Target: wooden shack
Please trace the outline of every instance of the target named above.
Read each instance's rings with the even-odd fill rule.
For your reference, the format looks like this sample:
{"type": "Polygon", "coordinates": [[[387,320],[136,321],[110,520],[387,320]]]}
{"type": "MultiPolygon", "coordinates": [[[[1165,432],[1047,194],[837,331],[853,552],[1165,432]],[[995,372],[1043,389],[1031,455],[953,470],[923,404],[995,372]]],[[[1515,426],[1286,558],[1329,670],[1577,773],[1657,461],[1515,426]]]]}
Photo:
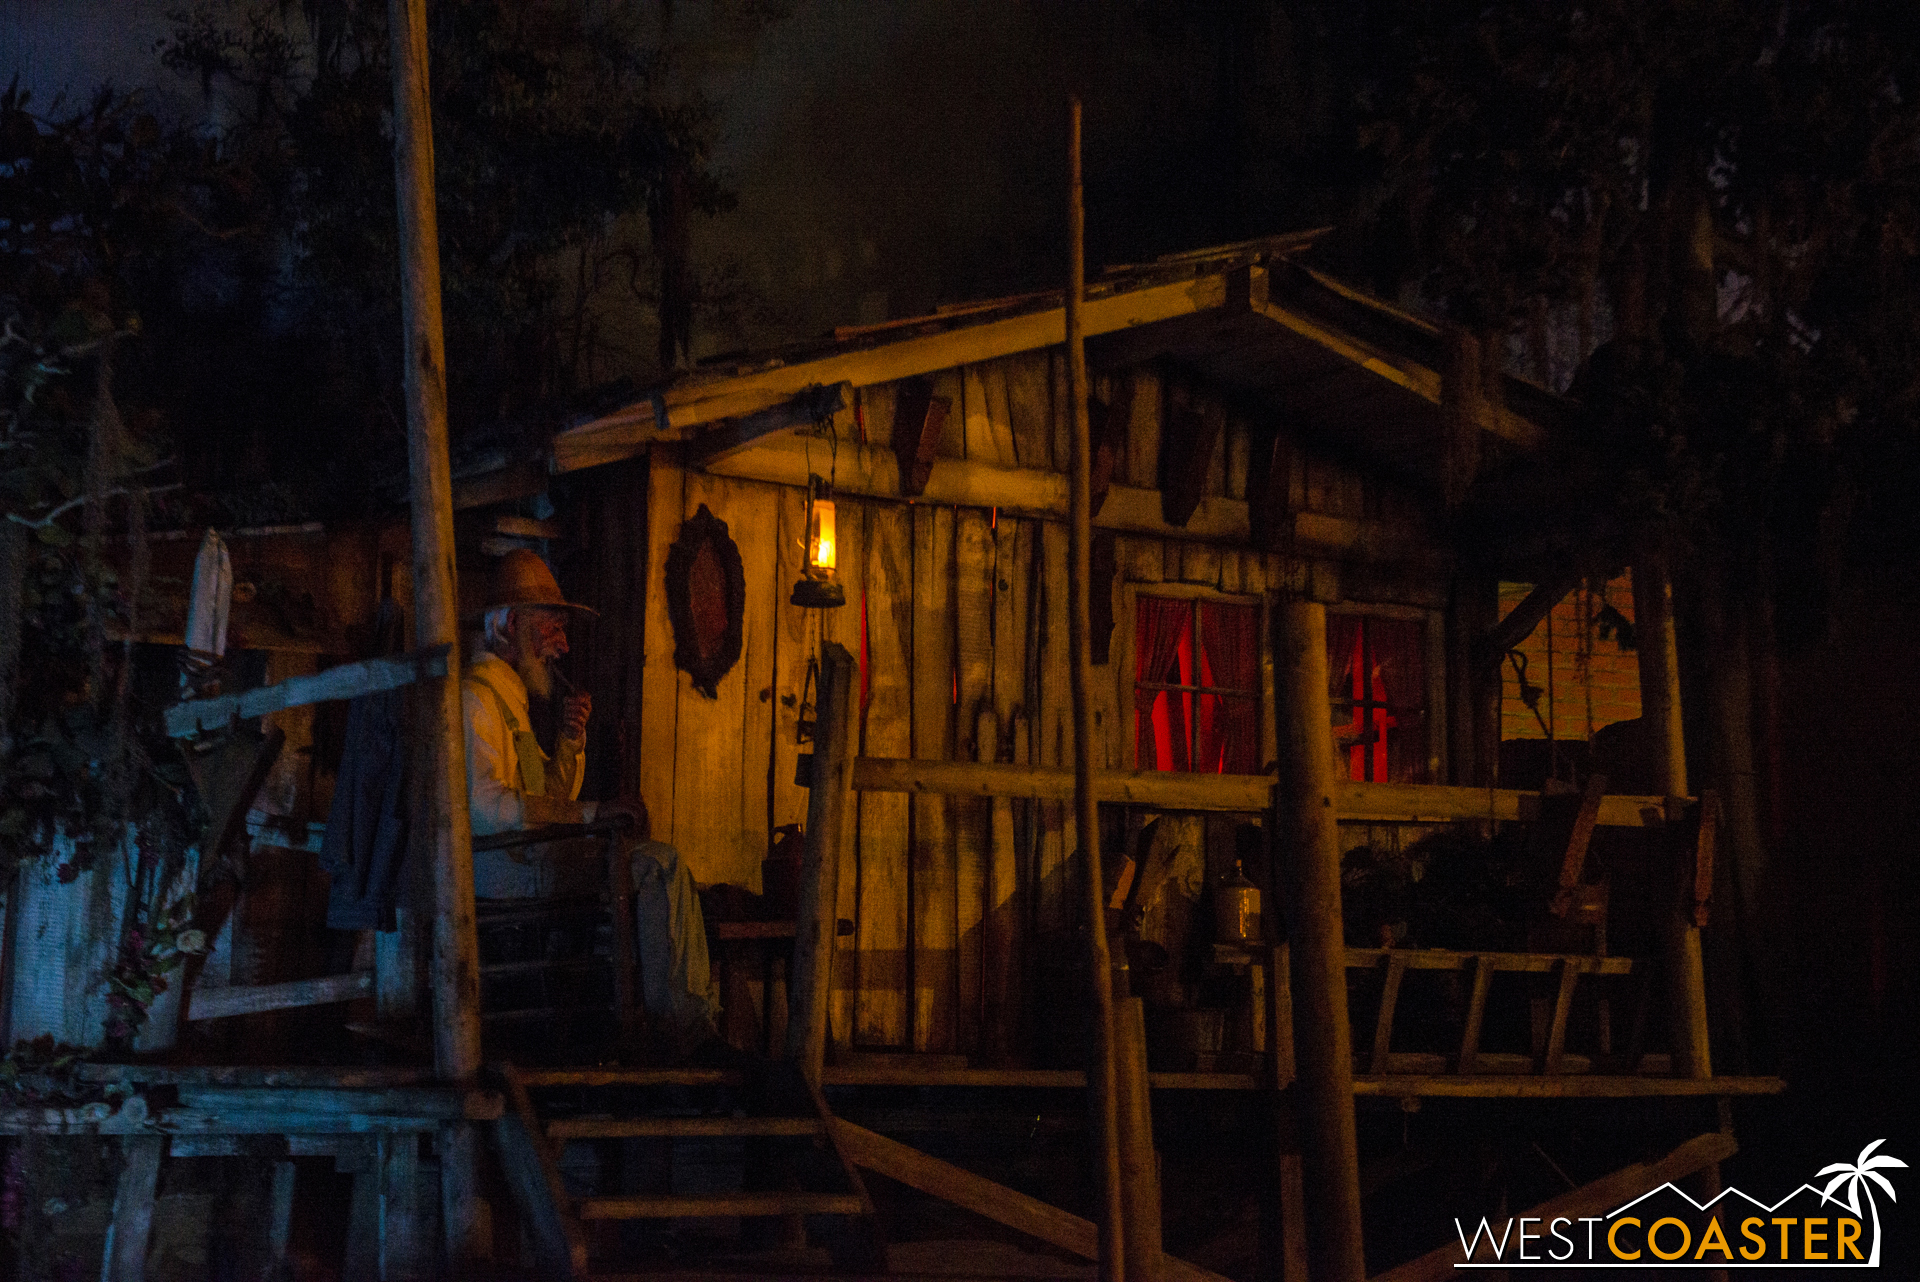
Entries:
{"type": "MultiPolygon", "coordinates": [[[[1092,378],[1094,762],[1111,903],[1146,1016],[1155,1090],[1247,1094],[1277,1121],[1251,1185],[1279,1210],[1258,1251],[1266,1276],[1307,1278],[1309,1233],[1343,1241],[1313,1253],[1314,1280],[1361,1277],[1353,1098],[1725,1098],[1781,1090],[1779,1080],[1712,1075],[1698,929],[1711,897],[1713,810],[1686,787],[1669,591],[1655,554],[1633,565],[1640,705],[1654,748],[1649,795],[1544,795],[1499,787],[1501,663],[1579,578],[1533,557],[1524,502],[1487,499],[1568,438],[1573,407],[1502,370],[1471,338],[1365,296],[1306,264],[1310,234],[1260,240],[1109,270],[1089,285],[1083,313],[1092,378]],[[1481,838],[1523,829],[1548,887],[1524,933],[1437,942],[1341,890],[1343,852],[1397,858],[1438,832],[1481,838]],[[1584,867],[1595,829],[1623,832],[1652,889],[1638,899],[1616,886],[1614,947],[1584,867]],[[1237,865],[1264,897],[1265,915],[1229,936],[1208,919],[1237,865]],[[1535,581],[1507,610],[1501,580],[1535,581]]],[[[946,308],[766,353],[719,357],[620,408],[560,431],[537,453],[465,469],[453,483],[464,585],[510,547],[536,548],[601,619],[575,634],[570,676],[594,696],[587,795],[637,797],[701,882],[761,894],[712,897],[729,1033],[739,1046],[781,1048],[780,1024],[810,1018],[785,990],[783,940],[807,933],[762,872],[783,827],[803,825],[832,881],[800,906],[824,922],[825,1003],[824,1062],[809,1078],[838,1104],[867,1087],[1069,1091],[1086,1084],[1085,900],[1074,815],[1068,629],[1068,401],[1063,299],[1058,291],[946,308]],[[809,513],[832,502],[838,608],[795,604],[795,584],[820,577],[809,513]]],[[[344,1075],[137,1068],[101,1080],[163,1083],[207,1133],[170,1154],[250,1154],[259,1133],[294,1133],[265,1090],[341,1114],[307,1126],[276,1172],[275,1205],[292,1207],[292,1156],[340,1153],[408,1229],[385,1276],[421,1272],[418,1134],[488,1120],[541,1267],[583,1273],[589,1220],[651,1215],[874,1211],[854,1167],[869,1167],[1087,1257],[1094,1226],[827,1113],[764,1133],[832,1137],[853,1191],[808,1201],[744,1192],[698,1200],[568,1195],[555,1165],[564,1139],[745,1134],[743,1120],[536,1118],[531,1092],[664,1082],[671,1073],[561,1064],[503,1076],[500,1095],[403,1067],[344,1075]]],[[[387,931],[349,973],[242,978],[214,1010],[244,1012],[381,995],[359,1032],[423,1009],[409,947],[387,931]]],[[[1717,1121],[1666,1157],[1560,1199],[1581,1208],[1703,1171],[1733,1150],[1717,1121]]],[[[363,590],[343,618],[410,595],[397,530],[353,535],[363,590]]],[[[144,1110],[118,1130],[140,1140],[149,1200],[161,1142],[144,1110]]],[[[1450,1276],[1453,1257],[1437,1251],[1394,1270],[1398,1279],[1450,1276]]],[[[1217,1276],[1167,1256],[1164,1276],[1217,1276]]],[[[276,678],[320,665],[283,659],[276,678]]]]}
{"type": "MultiPolygon", "coordinates": [[[[1066,632],[1066,402],[1062,307],[1057,293],[951,308],[938,315],[837,331],[830,341],[764,356],[714,360],[650,398],[557,435],[550,462],[571,539],[545,545],[580,596],[604,609],[583,668],[599,708],[621,710],[602,780],[646,799],[657,835],[679,847],[701,880],[755,888],[775,829],[805,819],[806,791],[797,782],[821,641],[845,644],[859,661],[860,756],[872,760],[840,874],[838,913],[854,925],[834,963],[832,1044],[959,1056],[981,1065],[1036,1062],[1030,1003],[1054,942],[1074,932],[1071,807],[1058,796],[996,797],[976,779],[946,794],[897,762],[998,763],[1033,778],[1071,768],[1066,632]],[[675,664],[665,565],[683,525],[704,509],[725,524],[745,574],[740,659],[708,694],[675,664]],[[831,483],[846,607],[807,611],[788,602],[805,566],[809,475],[831,483]]],[[[1313,238],[1298,235],[1108,271],[1088,290],[1088,351],[1094,375],[1096,767],[1137,774],[1145,797],[1156,773],[1252,776],[1270,772],[1278,752],[1268,603],[1293,593],[1328,605],[1336,679],[1363,646],[1378,670],[1341,701],[1356,727],[1377,714],[1381,729],[1347,736],[1353,774],[1376,785],[1485,784],[1486,686],[1498,677],[1460,672],[1471,629],[1493,608],[1491,571],[1466,565],[1450,537],[1445,486],[1465,469],[1487,476],[1539,446],[1564,407],[1512,378],[1491,393],[1449,388],[1480,370],[1437,327],[1362,296],[1294,261],[1313,238]],[[1149,611],[1178,630],[1233,629],[1241,650],[1172,642],[1173,683],[1138,650],[1149,611]],[[1206,731],[1167,722],[1200,692],[1206,731]]],[[[1447,819],[1463,802],[1408,797],[1342,818],[1353,846],[1378,822],[1447,819]]],[[[1219,810],[1263,814],[1269,802],[1256,783],[1219,810]]],[[[1160,807],[1148,800],[1128,807],[1134,832],[1160,807]]],[[[1204,870],[1210,882],[1232,870],[1228,853],[1204,870]]]]}

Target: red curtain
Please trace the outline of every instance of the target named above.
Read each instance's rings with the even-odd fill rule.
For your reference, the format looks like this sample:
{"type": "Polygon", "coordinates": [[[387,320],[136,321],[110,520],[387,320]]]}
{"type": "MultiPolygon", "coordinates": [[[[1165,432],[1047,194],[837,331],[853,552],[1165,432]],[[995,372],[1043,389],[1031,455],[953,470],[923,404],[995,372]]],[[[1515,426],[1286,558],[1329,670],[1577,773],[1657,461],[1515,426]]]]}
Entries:
{"type": "MultiPolygon", "coordinates": [[[[1363,735],[1362,712],[1357,708],[1347,711],[1364,696],[1364,685],[1357,677],[1359,648],[1362,619],[1359,615],[1329,613],[1325,616],[1328,649],[1329,697],[1333,704],[1334,720],[1328,731],[1330,736],[1345,735],[1356,744],[1363,735]]],[[[1336,742],[1334,756],[1354,779],[1364,779],[1364,760],[1355,747],[1341,749],[1336,742]]]]}
{"type": "Polygon", "coordinates": [[[1374,670],[1375,698],[1388,706],[1393,727],[1387,743],[1386,777],[1390,782],[1426,782],[1428,747],[1424,710],[1426,700],[1425,627],[1419,621],[1376,617],[1366,620],[1374,670]]]}
{"type": "MultiPolygon", "coordinates": [[[[1203,683],[1223,689],[1258,692],[1258,616],[1253,606],[1209,603],[1202,605],[1203,683]]],[[[1257,695],[1253,697],[1206,696],[1207,714],[1201,719],[1195,768],[1203,771],[1245,774],[1258,773],[1257,695]]]]}
{"type": "MultiPolygon", "coordinates": [[[[1136,682],[1174,683],[1179,680],[1176,664],[1183,641],[1188,639],[1191,629],[1191,607],[1189,602],[1144,596],[1136,598],[1136,682]]],[[[1135,696],[1137,765],[1142,769],[1187,769],[1185,700],[1162,691],[1136,687],[1135,696]]]]}

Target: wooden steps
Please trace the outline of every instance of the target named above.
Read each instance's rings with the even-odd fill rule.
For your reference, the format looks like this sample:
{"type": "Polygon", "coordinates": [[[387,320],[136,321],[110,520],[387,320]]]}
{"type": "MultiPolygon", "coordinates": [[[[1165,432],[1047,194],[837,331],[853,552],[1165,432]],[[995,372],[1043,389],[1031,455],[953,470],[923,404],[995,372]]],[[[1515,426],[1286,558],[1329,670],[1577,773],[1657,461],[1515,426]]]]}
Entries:
{"type": "Polygon", "coordinates": [[[514,1075],[522,1086],[529,1089],[566,1086],[583,1087],[633,1086],[644,1087],[676,1085],[685,1086],[740,1086],[743,1082],[742,1075],[736,1071],[715,1069],[660,1069],[591,1068],[587,1069],[514,1069],[514,1075]]]}
{"type": "Polygon", "coordinates": [[[767,1137],[805,1137],[825,1134],[825,1127],[818,1118],[794,1117],[608,1117],[563,1119],[547,1123],[545,1134],[551,1140],[598,1138],[698,1138],[762,1136],[767,1137]]]}
{"type": "Polygon", "coordinates": [[[582,1221],[726,1216],[771,1217],[796,1214],[863,1215],[870,1209],[859,1195],[803,1192],[772,1192],[696,1196],[640,1195],[581,1199],[577,1213],[582,1221]]]}
{"type": "MultiPolygon", "coordinates": [[[[736,1087],[744,1084],[741,1073],[711,1070],[577,1069],[518,1070],[508,1064],[497,1069],[508,1105],[495,1130],[497,1149],[543,1278],[583,1279],[589,1276],[589,1238],[583,1226],[594,1222],[691,1218],[842,1216],[868,1221],[862,1239],[869,1263],[880,1256],[873,1204],[863,1180],[831,1128],[832,1118],[820,1090],[792,1070],[792,1080],[779,1083],[806,1111],[762,1116],[648,1114],[632,1108],[631,1091],[649,1087],[736,1087]],[[629,1139],[706,1140],[730,1138],[810,1142],[828,1149],[838,1161],[840,1190],[794,1188],[683,1195],[660,1193],[572,1196],[559,1172],[560,1149],[568,1141],[629,1139]],[[535,1103],[533,1091],[560,1091],[570,1107],[580,1106],[582,1093],[610,1088],[622,1093],[583,1115],[544,1119],[535,1103]]],[[[684,1096],[675,1096],[676,1110],[684,1110],[684,1096]]],[[[789,1173],[797,1181],[805,1162],[789,1173]]]]}

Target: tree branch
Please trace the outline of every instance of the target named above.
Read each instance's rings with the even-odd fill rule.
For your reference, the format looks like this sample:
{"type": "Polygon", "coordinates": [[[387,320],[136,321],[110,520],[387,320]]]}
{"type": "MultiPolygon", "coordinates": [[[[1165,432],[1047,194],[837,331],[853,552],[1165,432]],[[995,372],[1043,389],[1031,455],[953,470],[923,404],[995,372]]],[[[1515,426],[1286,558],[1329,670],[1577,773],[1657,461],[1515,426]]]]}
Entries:
{"type": "MultiPolygon", "coordinates": [[[[6,514],[8,520],[30,529],[45,528],[67,512],[87,503],[91,496],[83,494],[57,506],[43,517],[31,519],[12,512],[6,514]]],[[[122,496],[132,493],[148,495],[170,492],[184,488],[183,483],[176,483],[139,489],[124,487],[112,489],[99,497],[106,498],[122,496]]]]}

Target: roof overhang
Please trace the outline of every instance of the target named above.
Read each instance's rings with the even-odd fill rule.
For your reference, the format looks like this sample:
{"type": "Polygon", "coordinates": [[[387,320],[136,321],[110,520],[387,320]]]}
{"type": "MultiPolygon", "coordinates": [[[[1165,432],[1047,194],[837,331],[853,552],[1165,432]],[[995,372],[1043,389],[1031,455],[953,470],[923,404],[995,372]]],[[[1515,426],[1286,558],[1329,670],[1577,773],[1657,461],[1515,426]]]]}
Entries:
{"type": "MultiPolygon", "coordinates": [[[[1089,285],[1082,313],[1091,363],[1109,369],[1152,359],[1166,359],[1215,384],[1251,412],[1269,414],[1305,435],[1353,450],[1408,476],[1437,476],[1446,436],[1448,336],[1438,325],[1381,303],[1288,260],[1318,233],[1169,258],[1145,267],[1120,269],[1089,285]]],[[[564,473],[628,459],[663,443],[684,443],[690,460],[712,462],[759,439],[800,425],[826,395],[1059,345],[1065,341],[1064,293],[1055,291],[837,334],[830,344],[728,369],[698,371],[644,399],[560,433],[552,442],[552,469],[564,473]]],[[[1547,430],[1531,411],[1559,399],[1510,377],[1504,395],[1457,398],[1453,409],[1514,450],[1531,454],[1543,443],[1547,430]]]]}

